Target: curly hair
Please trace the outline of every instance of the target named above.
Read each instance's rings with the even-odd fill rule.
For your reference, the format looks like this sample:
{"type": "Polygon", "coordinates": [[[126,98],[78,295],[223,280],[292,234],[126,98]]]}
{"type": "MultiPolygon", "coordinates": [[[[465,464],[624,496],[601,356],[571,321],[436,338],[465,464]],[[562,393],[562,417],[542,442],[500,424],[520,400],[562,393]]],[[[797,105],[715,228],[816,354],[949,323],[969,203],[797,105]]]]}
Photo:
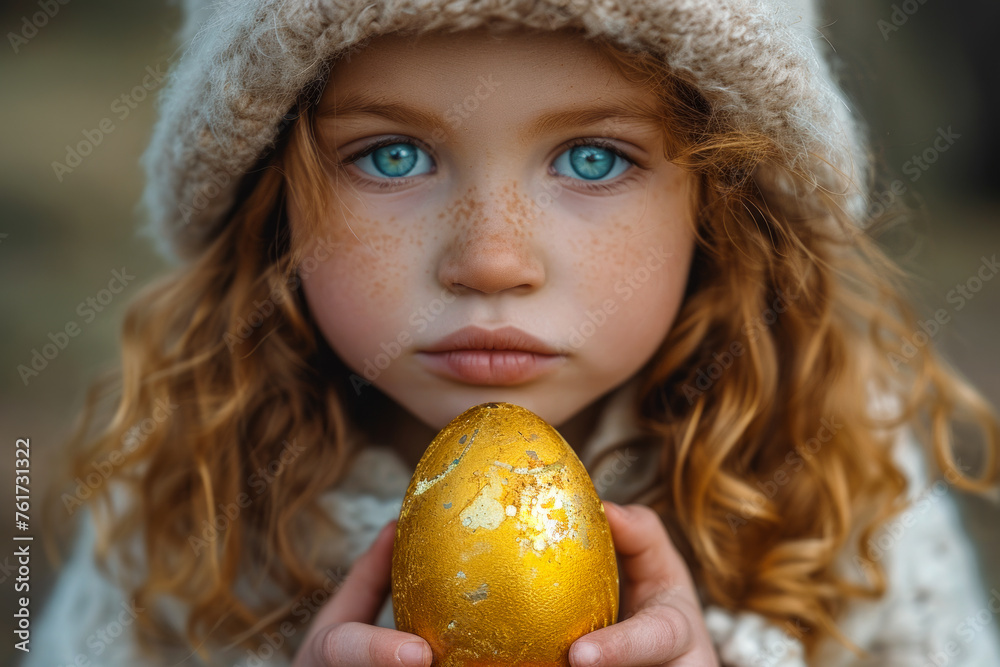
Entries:
{"type": "MultiPolygon", "coordinates": [[[[697,243],[683,303],[671,330],[642,371],[638,411],[660,451],[655,485],[638,491],[661,517],[699,582],[717,604],[804,626],[807,653],[829,635],[860,653],[837,629],[837,616],[850,597],[877,598],[887,590],[885,572],[864,546],[881,525],[905,507],[906,478],[893,462],[890,449],[894,428],[918,429],[938,465],[961,490],[986,493],[999,479],[1000,426],[990,405],[927,345],[900,364],[898,342],[918,330],[917,314],[907,295],[907,276],[877,244],[878,219],[853,219],[840,194],[821,190],[805,172],[787,175],[809,198],[767,195],[754,175],[782,161],[768,137],[728,125],[685,77],[654,58],[595,40],[595,44],[625,78],[652,87],[662,102],[666,157],[698,177],[692,197],[697,243]],[[957,469],[951,453],[951,423],[961,417],[978,424],[987,438],[984,472],[974,479],[957,469]],[[841,576],[834,563],[844,552],[861,559],[870,580],[865,586],[841,576]],[[897,396],[899,409],[889,416],[871,412],[872,391],[897,396]]],[[[93,512],[99,535],[97,557],[103,569],[112,548],[138,543],[138,557],[122,550],[121,580],[142,607],[167,594],[191,609],[183,637],[172,637],[153,613],[138,617],[143,647],[159,641],[185,642],[199,651],[210,635],[253,650],[255,637],[291,619],[296,602],[330,584],[316,554],[339,535],[317,498],[341,479],[358,447],[351,433],[388,398],[376,390],[360,395],[350,386],[349,371],[317,330],[299,286],[310,259],[303,250],[313,228],[292,237],[284,207],[288,197],[314,222],[328,202],[330,173],[309,104],[304,102],[272,151],[244,178],[236,204],[207,251],[146,287],[129,305],[122,331],[121,366],[94,382],[71,441],[67,469],[46,503],[46,520],[60,503],[71,513],[84,501],[66,502],[67,491],[100,460],[116,460],[112,474],[85,502],[108,507],[108,516],[93,512]],[[240,579],[274,581],[273,598],[250,602],[235,592],[240,579]],[[169,417],[142,428],[157,402],[171,406],[169,417]],[[97,421],[98,400],[113,398],[114,414],[97,421]],[[112,512],[112,486],[133,500],[112,512]]],[[[294,641],[281,648],[292,656],[294,641]]]]}

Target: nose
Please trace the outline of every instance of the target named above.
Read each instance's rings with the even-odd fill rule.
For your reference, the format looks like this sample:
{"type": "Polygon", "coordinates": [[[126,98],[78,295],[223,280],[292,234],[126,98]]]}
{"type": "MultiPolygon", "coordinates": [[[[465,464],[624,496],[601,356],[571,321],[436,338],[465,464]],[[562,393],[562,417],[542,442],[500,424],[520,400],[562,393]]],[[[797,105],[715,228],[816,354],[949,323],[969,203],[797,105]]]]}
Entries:
{"type": "Polygon", "coordinates": [[[518,197],[512,186],[505,189],[506,195],[494,194],[484,198],[477,198],[470,195],[450,207],[452,218],[446,228],[451,230],[451,237],[439,263],[438,280],[448,288],[466,288],[487,294],[493,294],[507,290],[534,291],[544,283],[545,271],[541,248],[535,241],[530,204],[525,198],[518,197]]]}

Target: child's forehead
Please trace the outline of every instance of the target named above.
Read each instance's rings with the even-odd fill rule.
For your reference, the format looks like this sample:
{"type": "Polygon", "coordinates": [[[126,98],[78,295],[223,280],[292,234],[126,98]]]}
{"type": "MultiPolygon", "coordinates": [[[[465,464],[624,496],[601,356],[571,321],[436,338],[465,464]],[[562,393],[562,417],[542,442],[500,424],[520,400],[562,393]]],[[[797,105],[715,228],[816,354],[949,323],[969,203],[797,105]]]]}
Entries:
{"type": "Polygon", "coordinates": [[[531,116],[530,136],[572,124],[636,122],[658,123],[662,117],[662,104],[652,87],[631,82],[616,73],[599,47],[570,30],[543,33],[518,29],[499,36],[483,34],[482,29],[415,36],[389,34],[372,39],[362,48],[334,64],[318,107],[319,118],[368,114],[423,125],[463,125],[453,114],[450,120],[441,118],[442,112],[456,112],[464,119],[464,111],[501,107],[511,115],[531,116]]]}
{"type": "Polygon", "coordinates": [[[477,69],[476,74],[497,74],[517,66],[529,66],[536,74],[544,70],[559,72],[577,65],[593,66],[610,64],[597,43],[584,37],[576,30],[541,31],[525,28],[518,28],[496,31],[479,28],[451,32],[437,31],[418,34],[387,33],[355,44],[333,61],[331,74],[335,76],[340,70],[364,68],[383,74],[408,66],[425,68],[424,74],[429,78],[477,69]]]}

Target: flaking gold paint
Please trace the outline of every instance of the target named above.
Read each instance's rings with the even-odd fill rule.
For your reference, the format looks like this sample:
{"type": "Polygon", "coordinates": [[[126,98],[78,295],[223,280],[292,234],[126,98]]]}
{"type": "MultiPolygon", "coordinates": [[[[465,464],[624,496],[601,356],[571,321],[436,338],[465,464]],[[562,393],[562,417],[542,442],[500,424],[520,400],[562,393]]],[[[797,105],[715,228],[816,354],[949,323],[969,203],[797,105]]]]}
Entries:
{"type": "Polygon", "coordinates": [[[431,645],[437,665],[568,665],[568,648],[577,637],[615,622],[618,610],[618,572],[608,523],[590,477],[573,450],[552,426],[527,409],[510,403],[483,403],[462,413],[438,433],[419,461],[404,499],[396,535],[392,567],[392,598],[396,628],[423,636],[431,645]]]}

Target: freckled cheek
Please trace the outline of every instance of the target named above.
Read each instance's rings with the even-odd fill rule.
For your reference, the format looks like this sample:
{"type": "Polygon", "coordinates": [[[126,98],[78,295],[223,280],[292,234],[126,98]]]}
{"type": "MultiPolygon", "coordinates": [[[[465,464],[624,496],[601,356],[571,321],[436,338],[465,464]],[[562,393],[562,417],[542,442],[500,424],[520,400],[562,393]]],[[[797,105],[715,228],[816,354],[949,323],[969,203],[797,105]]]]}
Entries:
{"type": "Polygon", "coordinates": [[[683,290],[687,275],[693,241],[680,224],[645,220],[633,223],[612,222],[608,233],[594,234],[584,241],[573,244],[572,275],[577,302],[590,307],[614,308],[605,302],[609,299],[620,306],[636,298],[641,292],[666,295],[683,290]],[[660,226],[650,229],[650,225],[660,226]]]}
{"type": "Polygon", "coordinates": [[[609,222],[609,235],[595,235],[586,243],[578,244],[581,252],[576,271],[579,276],[578,303],[594,316],[582,310],[582,321],[603,321],[592,336],[592,342],[603,349],[618,350],[613,354],[640,359],[652,352],[671,328],[685,290],[694,243],[683,202],[668,198],[660,203],[655,215],[639,215],[609,222]]]}
{"type": "Polygon", "coordinates": [[[325,225],[338,249],[330,263],[333,267],[326,282],[349,286],[356,297],[384,307],[413,297],[407,290],[417,284],[415,277],[426,272],[420,261],[425,249],[419,221],[375,209],[369,217],[331,218],[325,225]]]}
{"type": "Polygon", "coordinates": [[[303,287],[310,308],[330,345],[350,363],[351,358],[370,355],[378,351],[379,342],[394,340],[398,332],[406,328],[407,306],[414,298],[405,292],[405,267],[391,262],[392,258],[387,255],[380,258],[362,248],[336,253],[318,270],[304,280],[303,287]]]}

